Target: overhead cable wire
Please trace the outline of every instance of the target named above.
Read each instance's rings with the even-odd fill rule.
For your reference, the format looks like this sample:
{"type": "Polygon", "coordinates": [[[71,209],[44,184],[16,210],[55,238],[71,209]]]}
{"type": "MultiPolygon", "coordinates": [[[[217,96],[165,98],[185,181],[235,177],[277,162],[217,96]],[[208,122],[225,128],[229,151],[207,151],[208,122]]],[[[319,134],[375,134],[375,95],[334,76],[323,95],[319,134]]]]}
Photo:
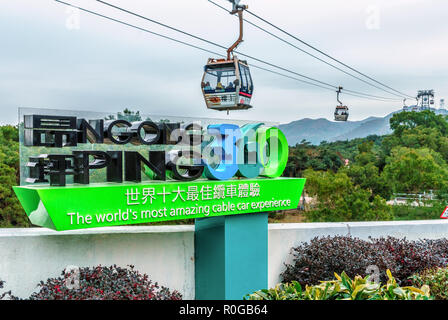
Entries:
{"type": "Polygon", "coordinates": [[[374,95],[369,94],[357,91],[346,89],[344,89],[342,90],[346,92],[344,93],[350,93],[367,96],[370,97],[379,99],[383,100],[398,101],[402,101],[402,99],[393,98],[385,97],[374,95]]]}
{"type": "Polygon", "coordinates": [[[249,14],[269,25],[274,28],[296,40],[310,48],[316,51],[330,59],[357,73],[365,77],[374,82],[383,86],[401,95],[401,96],[405,96],[411,98],[415,98],[415,96],[409,95],[393,88],[383,83],[352,67],[337,59],[317,48],[279,27],[270,22],[249,10],[246,10],[249,14]]]}
{"type": "Polygon", "coordinates": [[[132,12],[121,7],[116,6],[110,3],[100,0],[95,0],[98,2],[115,9],[135,16],[153,23],[180,33],[215,46],[219,47],[223,49],[227,49],[226,47],[217,43],[203,38],[187,32],[177,28],[171,26],[147,17],[146,17],[134,12],[132,12]]]}
{"type": "MultiPolygon", "coordinates": [[[[196,39],[216,46],[227,50],[227,47],[224,46],[212,41],[203,38],[198,36],[192,35],[191,33],[185,32],[173,27],[168,26],[162,23],[152,19],[143,16],[139,14],[117,6],[101,0],[95,0],[105,5],[126,13],[137,17],[151,22],[168,28],[172,30],[180,32],[183,34],[188,35],[196,39]]],[[[327,83],[299,73],[263,60],[249,55],[238,51],[234,50],[235,53],[256,61],[287,72],[291,73],[304,78],[311,81],[314,81],[323,85],[331,86],[332,87],[337,88],[337,86],[332,84],[327,83]]]]}
{"type": "Polygon", "coordinates": [[[344,94],[350,96],[366,99],[378,101],[387,102],[394,102],[394,103],[398,101],[398,100],[395,101],[391,100],[387,100],[379,98],[376,98],[368,97],[364,95],[354,94],[356,93],[341,92],[344,94]]]}
{"type": "MultiPolygon", "coordinates": [[[[174,41],[181,44],[212,54],[216,56],[223,57],[225,58],[226,56],[220,53],[182,41],[171,37],[167,36],[161,34],[123,21],[89,10],[60,0],[55,0],[55,1],[68,6],[72,7],[90,14],[95,15],[108,20],[130,27],[137,29],[141,31],[149,33],[153,35],[161,37],[168,40],[174,41]]],[[[311,85],[319,87],[324,89],[333,90],[333,86],[329,84],[329,87],[325,87],[311,82],[306,81],[283,74],[257,65],[251,64],[252,67],[285,77],[292,79],[311,85]]]]}
{"type": "MultiPolygon", "coordinates": [[[[211,44],[223,49],[227,49],[227,47],[212,41],[203,38],[184,31],[147,17],[141,15],[123,8],[107,2],[102,0],[95,0],[105,5],[111,7],[115,9],[137,17],[144,20],[151,22],[170,29],[204,42],[211,44]]],[[[335,89],[332,90],[338,89],[336,85],[330,84],[296,72],[265,61],[257,58],[235,50],[235,53],[239,54],[248,58],[270,66],[293,74],[311,81],[314,81],[322,85],[329,86],[335,89]]],[[[370,97],[375,98],[386,100],[397,101],[402,101],[395,98],[384,97],[368,94],[351,90],[346,89],[345,91],[354,93],[360,95],[365,95],[370,97]]],[[[362,79],[358,78],[360,80],[368,83],[362,79]]],[[[340,69],[341,71],[345,72],[344,70],[340,69]]],[[[222,8],[227,11],[223,6],[222,8]]],[[[305,83],[310,83],[305,81],[305,83]]],[[[338,69],[340,68],[334,67],[338,69]]],[[[380,87],[376,87],[380,89],[380,87]]],[[[218,4],[215,5],[219,6],[218,4]]],[[[356,76],[353,77],[357,78],[356,76]]]]}
{"type": "MultiPolygon", "coordinates": [[[[181,44],[212,54],[216,56],[225,57],[224,55],[202,47],[161,34],[126,22],[121,20],[110,17],[103,14],[80,7],[60,0],[54,0],[57,2],[77,9],[84,12],[106,19],[138,30],[181,44]]],[[[291,79],[310,85],[316,86],[324,89],[333,91],[335,88],[335,86],[322,82],[326,86],[293,77],[267,68],[251,64],[255,68],[262,70],[285,77],[291,79]]],[[[374,98],[369,98],[362,96],[358,97],[374,100],[379,100],[374,98]]],[[[277,68],[282,68],[277,66],[271,64],[277,68]]],[[[295,72],[285,69],[286,71],[291,72],[295,72]]],[[[348,95],[352,95],[354,94],[345,93],[348,95]]],[[[311,78],[314,82],[316,80],[311,78]]],[[[367,95],[363,93],[359,94],[367,95]]],[[[243,55],[242,53],[239,54],[243,55]]]]}
{"type": "MultiPolygon", "coordinates": [[[[252,64],[251,63],[251,67],[252,67],[268,72],[287,78],[304,83],[310,85],[318,87],[323,89],[328,90],[333,92],[335,90],[332,88],[326,87],[294,77],[285,74],[272,70],[252,64]]],[[[357,94],[357,91],[352,91],[355,93],[343,92],[346,95],[360,98],[365,99],[384,102],[389,102],[389,103],[397,101],[401,101],[399,100],[381,99],[382,98],[368,97],[371,95],[362,94],[364,93],[357,94]]],[[[220,55],[224,57],[226,56],[222,55],[220,55]]],[[[352,92],[351,89],[350,92],[352,92]]],[[[343,90],[346,91],[348,90],[343,90]]]]}

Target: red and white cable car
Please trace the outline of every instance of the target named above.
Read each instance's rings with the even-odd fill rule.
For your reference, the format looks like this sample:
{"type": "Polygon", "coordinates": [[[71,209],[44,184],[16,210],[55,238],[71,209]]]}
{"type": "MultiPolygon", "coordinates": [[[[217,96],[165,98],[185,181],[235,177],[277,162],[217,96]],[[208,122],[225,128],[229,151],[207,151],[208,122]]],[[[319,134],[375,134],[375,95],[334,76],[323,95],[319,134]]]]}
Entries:
{"type": "Polygon", "coordinates": [[[233,50],[243,41],[243,11],[248,7],[245,5],[239,5],[239,0],[228,0],[234,4],[232,14],[237,13],[239,18],[240,32],[239,37],[235,43],[227,50],[227,59],[221,59],[209,58],[204,69],[201,85],[202,91],[207,108],[222,111],[239,110],[243,110],[251,108],[250,102],[253,94],[254,87],[249,67],[246,61],[240,60],[233,54],[233,50]]]}
{"type": "Polygon", "coordinates": [[[347,121],[349,114],[348,107],[342,104],[342,103],[339,99],[339,95],[341,92],[343,88],[344,87],[339,87],[337,93],[337,100],[339,103],[339,105],[337,105],[334,114],[334,120],[337,121],[347,121]]]}

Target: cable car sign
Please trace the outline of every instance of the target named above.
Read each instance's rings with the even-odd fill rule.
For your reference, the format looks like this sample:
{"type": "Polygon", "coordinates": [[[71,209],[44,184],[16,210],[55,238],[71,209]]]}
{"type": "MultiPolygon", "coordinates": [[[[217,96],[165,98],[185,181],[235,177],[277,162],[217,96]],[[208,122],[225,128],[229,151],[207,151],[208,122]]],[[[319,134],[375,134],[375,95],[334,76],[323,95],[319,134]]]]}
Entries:
{"type": "Polygon", "coordinates": [[[286,165],[288,157],[288,146],[285,136],[277,127],[260,123],[237,124],[220,122],[203,125],[199,122],[171,121],[158,121],[138,119],[116,119],[83,117],[64,114],[60,111],[55,114],[31,113],[25,112],[20,125],[21,143],[21,162],[22,186],[13,188],[33,224],[59,230],[130,224],[289,209],[296,208],[304,185],[304,179],[280,178],[286,165]]]}
{"type": "Polygon", "coordinates": [[[441,219],[448,219],[448,205],[444,210],[440,216],[441,219]]]}

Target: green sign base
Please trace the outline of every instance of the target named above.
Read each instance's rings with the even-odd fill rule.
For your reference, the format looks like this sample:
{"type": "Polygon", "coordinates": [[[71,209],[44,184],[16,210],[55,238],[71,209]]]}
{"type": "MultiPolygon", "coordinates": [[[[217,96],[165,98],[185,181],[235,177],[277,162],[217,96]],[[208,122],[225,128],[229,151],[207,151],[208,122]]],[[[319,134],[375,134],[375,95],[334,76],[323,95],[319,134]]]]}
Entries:
{"type": "Polygon", "coordinates": [[[268,213],[249,214],[197,219],[195,225],[195,300],[242,300],[245,295],[261,289],[266,289],[268,284],[268,213]]]}
{"type": "Polygon", "coordinates": [[[138,183],[111,183],[55,187],[34,185],[13,187],[23,207],[31,222],[35,225],[45,227],[59,231],[165,221],[185,219],[192,219],[292,209],[297,208],[306,179],[294,178],[258,178],[256,179],[233,179],[225,181],[197,180],[192,182],[162,181],[153,181],[138,183]]]}

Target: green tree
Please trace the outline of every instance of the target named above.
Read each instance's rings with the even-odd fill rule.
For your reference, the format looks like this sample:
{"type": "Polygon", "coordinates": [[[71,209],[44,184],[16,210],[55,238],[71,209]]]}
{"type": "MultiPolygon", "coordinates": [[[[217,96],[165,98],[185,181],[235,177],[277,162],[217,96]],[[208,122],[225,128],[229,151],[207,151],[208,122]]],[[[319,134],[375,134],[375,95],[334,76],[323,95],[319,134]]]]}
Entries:
{"type": "Polygon", "coordinates": [[[345,172],[351,179],[354,185],[356,185],[363,189],[368,190],[371,194],[371,200],[374,196],[378,195],[385,199],[389,199],[392,195],[392,187],[389,181],[384,176],[379,173],[379,168],[372,163],[369,163],[365,165],[360,165],[355,163],[346,168],[341,171],[345,172]]]}
{"type": "Polygon", "coordinates": [[[372,193],[353,184],[349,176],[344,172],[334,173],[330,171],[320,171],[306,170],[304,174],[307,180],[306,187],[306,192],[317,200],[316,207],[306,213],[308,219],[312,221],[355,221],[378,220],[391,220],[393,217],[391,209],[386,203],[384,199],[377,195],[373,197],[373,201],[370,200],[372,193]]]}
{"type": "Polygon", "coordinates": [[[329,148],[327,144],[324,144],[320,146],[315,146],[303,139],[300,144],[296,144],[294,147],[290,147],[287,168],[285,171],[284,176],[297,176],[301,177],[302,173],[305,169],[312,168],[315,170],[331,170],[335,172],[343,165],[342,157],[339,152],[329,148]]]}
{"type": "Polygon", "coordinates": [[[382,161],[382,156],[373,152],[373,141],[365,141],[358,145],[358,155],[355,156],[355,161],[349,166],[342,169],[351,179],[353,183],[361,188],[371,192],[371,200],[373,200],[376,195],[380,195],[382,198],[389,199],[392,194],[392,189],[390,183],[381,175],[380,168],[382,161]]]}
{"type": "Polygon", "coordinates": [[[431,189],[438,189],[446,187],[448,179],[448,171],[446,168],[446,163],[440,154],[428,148],[422,148],[414,149],[406,147],[397,147],[391,150],[391,156],[387,158],[385,167],[383,173],[384,178],[390,182],[394,192],[406,192],[406,193],[427,191],[431,189]]]}
{"type": "Polygon", "coordinates": [[[396,113],[391,117],[390,122],[390,126],[396,136],[401,136],[405,130],[410,130],[414,129],[418,127],[429,128],[434,128],[441,132],[445,137],[448,133],[448,123],[445,115],[436,115],[433,111],[427,110],[419,112],[402,112],[396,113]]]}
{"type": "Polygon", "coordinates": [[[389,155],[391,150],[395,147],[399,146],[417,149],[418,148],[428,148],[437,152],[441,154],[445,161],[448,161],[448,136],[444,135],[441,131],[436,128],[428,128],[420,126],[413,129],[404,129],[400,136],[394,135],[385,139],[385,143],[389,150],[389,155]]]}

